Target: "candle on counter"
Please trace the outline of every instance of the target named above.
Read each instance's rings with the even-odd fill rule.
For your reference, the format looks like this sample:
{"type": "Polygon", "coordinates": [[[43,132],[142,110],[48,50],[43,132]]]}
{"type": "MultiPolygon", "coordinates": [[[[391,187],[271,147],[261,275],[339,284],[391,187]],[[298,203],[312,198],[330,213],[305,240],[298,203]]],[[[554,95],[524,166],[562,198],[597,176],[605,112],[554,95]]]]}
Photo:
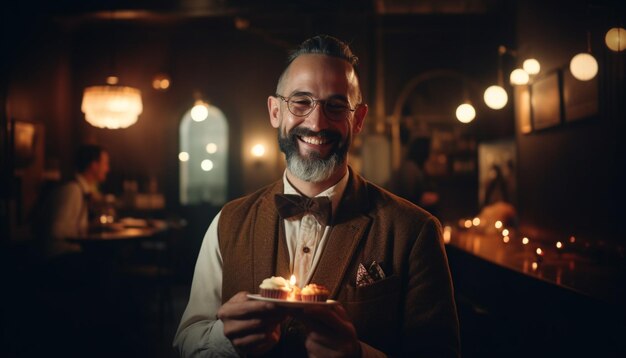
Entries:
{"type": "Polygon", "coordinates": [[[558,240],[555,244],[555,245],[557,252],[558,257],[560,258],[562,253],[564,252],[564,246],[563,242],[559,241],[558,240]]]}
{"type": "Polygon", "coordinates": [[[543,261],[544,254],[545,254],[543,250],[542,249],[538,247],[537,249],[536,247],[535,253],[537,262],[540,263],[543,261]]]}
{"type": "Polygon", "coordinates": [[[451,239],[451,230],[452,230],[450,226],[445,226],[443,232],[443,239],[446,244],[450,243],[451,239]]]}

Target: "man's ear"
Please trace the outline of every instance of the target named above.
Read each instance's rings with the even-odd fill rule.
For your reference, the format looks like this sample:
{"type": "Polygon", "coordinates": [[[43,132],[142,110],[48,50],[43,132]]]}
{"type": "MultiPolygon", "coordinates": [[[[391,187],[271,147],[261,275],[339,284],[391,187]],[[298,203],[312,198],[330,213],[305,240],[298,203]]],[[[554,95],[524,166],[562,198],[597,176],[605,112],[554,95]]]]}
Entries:
{"type": "Polygon", "coordinates": [[[279,128],[280,122],[279,117],[278,117],[280,109],[280,100],[277,98],[269,95],[268,100],[268,110],[270,118],[271,125],[275,128],[279,128]]]}
{"type": "Polygon", "coordinates": [[[364,121],[368,111],[368,107],[367,104],[360,104],[356,109],[354,113],[353,134],[357,134],[361,132],[363,128],[364,121]]]}

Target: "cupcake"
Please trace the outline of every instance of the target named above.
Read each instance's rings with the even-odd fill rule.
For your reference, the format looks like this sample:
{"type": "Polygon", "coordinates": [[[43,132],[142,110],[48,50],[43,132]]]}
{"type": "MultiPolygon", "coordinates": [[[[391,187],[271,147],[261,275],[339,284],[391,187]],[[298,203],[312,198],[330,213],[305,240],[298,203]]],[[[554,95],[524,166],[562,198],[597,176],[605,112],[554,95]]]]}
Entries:
{"type": "Polygon", "coordinates": [[[327,299],[330,293],[328,289],[325,286],[312,283],[302,288],[301,293],[301,300],[307,302],[325,302],[327,299]]]}
{"type": "Polygon", "coordinates": [[[262,297],[278,299],[287,299],[288,296],[291,290],[288,281],[282,277],[278,277],[272,276],[273,277],[264,279],[260,286],[260,294],[262,297]]]}

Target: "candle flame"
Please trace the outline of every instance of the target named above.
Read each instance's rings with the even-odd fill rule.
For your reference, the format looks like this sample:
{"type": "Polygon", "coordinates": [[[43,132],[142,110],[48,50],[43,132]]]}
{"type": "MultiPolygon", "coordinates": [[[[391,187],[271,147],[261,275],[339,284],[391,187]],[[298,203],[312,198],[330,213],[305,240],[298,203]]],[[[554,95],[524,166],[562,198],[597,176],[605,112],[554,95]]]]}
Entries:
{"type": "Polygon", "coordinates": [[[289,284],[293,286],[296,285],[296,279],[295,275],[291,275],[289,282],[291,283],[289,284]]]}

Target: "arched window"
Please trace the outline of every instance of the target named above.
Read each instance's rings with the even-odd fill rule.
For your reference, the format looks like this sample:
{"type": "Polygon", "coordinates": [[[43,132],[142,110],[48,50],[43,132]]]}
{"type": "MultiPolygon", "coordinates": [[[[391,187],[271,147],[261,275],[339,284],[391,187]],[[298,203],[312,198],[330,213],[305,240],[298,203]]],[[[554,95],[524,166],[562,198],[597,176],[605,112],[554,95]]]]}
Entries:
{"type": "Polygon", "coordinates": [[[180,168],[180,203],[184,205],[207,203],[215,205],[221,205],[225,203],[227,198],[228,154],[228,125],[224,114],[217,107],[210,105],[204,105],[207,111],[200,118],[192,119],[192,109],[186,112],[180,124],[180,150],[179,154],[180,168]],[[206,118],[198,121],[202,117],[206,118]]]}

